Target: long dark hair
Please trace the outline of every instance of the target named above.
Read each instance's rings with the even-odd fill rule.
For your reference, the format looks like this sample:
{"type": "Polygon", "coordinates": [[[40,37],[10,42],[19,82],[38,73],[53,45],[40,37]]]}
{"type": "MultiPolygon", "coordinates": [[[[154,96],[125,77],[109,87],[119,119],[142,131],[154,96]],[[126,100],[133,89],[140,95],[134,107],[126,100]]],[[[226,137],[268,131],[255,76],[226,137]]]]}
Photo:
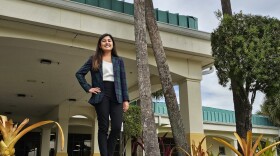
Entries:
{"type": "Polygon", "coordinates": [[[93,70],[97,71],[98,70],[100,65],[102,62],[103,51],[101,47],[101,42],[104,37],[109,36],[111,39],[113,43],[113,47],[112,50],[111,55],[115,57],[118,57],[116,49],[116,45],[114,39],[111,34],[106,33],[102,35],[99,38],[96,48],[96,52],[93,56],[93,60],[92,65],[93,70]]]}

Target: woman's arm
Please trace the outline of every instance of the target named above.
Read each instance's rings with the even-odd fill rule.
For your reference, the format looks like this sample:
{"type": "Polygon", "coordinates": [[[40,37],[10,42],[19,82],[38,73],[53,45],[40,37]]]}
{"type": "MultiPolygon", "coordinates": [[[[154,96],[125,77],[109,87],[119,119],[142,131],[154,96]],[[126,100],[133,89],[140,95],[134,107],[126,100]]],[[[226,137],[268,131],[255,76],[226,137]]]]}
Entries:
{"type": "Polygon", "coordinates": [[[120,59],[120,70],[121,74],[120,72],[121,87],[122,91],[123,101],[125,101],[129,102],[129,98],[128,94],[127,83],[125,70],[124,63],[122,59],[120,59]]]}
{"type": "Polygon", "coordinates": [[[76,77],[80,84],[83,89],[87,92],[90,92],[88,91],[92,88],[90,84],[89,85],[85,78],[85,75],[89,72],[92,67],[92,55],[88,60],[76,73],[76,77]]]}

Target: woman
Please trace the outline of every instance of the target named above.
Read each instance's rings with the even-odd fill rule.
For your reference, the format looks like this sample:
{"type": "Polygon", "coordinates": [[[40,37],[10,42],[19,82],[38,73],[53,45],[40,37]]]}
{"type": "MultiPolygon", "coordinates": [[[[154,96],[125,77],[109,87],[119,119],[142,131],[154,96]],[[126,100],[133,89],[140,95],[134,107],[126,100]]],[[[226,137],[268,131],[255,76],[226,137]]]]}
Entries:
{"type": "Polygon", "coordinates": [[[85,91],[92,94],[91,98],[90,98],[88,102],[94,106],[97,114],[98,124],[98,140],[100,152],[101,156],[113,156],[116,143],[120,133],[123,117],[123,111],[126,112],[129,107],[129,100],[127,88],[126,78],[124,65],[123,61],[117,54],[115,42],[113,38],[110,34],[103,34],[99,38],[95,54],[89,58],[87,62],[80,68],[76,74],[76,76],[80,84],[85,91]],[[92,85],[88,84],[84,76],[90,71],[91,73],[92,85]],[[111,132],[108,138],[109,119],[109,115],[111,119],[111,132]]]}

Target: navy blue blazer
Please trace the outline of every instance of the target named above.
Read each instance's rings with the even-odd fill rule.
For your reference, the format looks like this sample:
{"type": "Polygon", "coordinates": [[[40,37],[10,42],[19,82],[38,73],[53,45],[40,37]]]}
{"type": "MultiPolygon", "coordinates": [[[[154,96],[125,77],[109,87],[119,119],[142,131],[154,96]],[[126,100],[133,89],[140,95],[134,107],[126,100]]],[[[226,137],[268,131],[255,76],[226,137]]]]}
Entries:
{"type": "MultiPolygon", "coordinates": [[[[94,105],[101,102],[104,96],[104,94],[103,89],[104,91],[103,81],[102,64],[100,64],[99,70],[95,71],[92,68],[92,61],[93,57],[91,56],[88,60],[76,73],[76,77],[80,84],[83,89],[87,92],[89,92],[89,89],[92,88],[99,87],[101,91],[100,93],[96,94],[92,94],[92,95],[88,102],[93,105],[94,105]],[[91,72],[92,85],[91,85],[86,81],[85,76],[90,70],[90,74],[91,72]]],[[[113,57],[112,55],[112,59],[114,78],[114,83],[116,96],[118,103],[122,103],[125,101],[129,101],[128,91],[127,86],[124,64],[123,60],[119,57],[113,57]]]]}

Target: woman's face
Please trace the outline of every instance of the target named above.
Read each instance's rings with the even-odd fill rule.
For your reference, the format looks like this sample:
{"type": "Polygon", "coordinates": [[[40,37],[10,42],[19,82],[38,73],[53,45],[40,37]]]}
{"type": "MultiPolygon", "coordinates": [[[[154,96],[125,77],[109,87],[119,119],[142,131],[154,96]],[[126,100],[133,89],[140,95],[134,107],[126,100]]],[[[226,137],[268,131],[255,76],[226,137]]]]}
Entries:
{"type": "Polygon", "coordinates": [[[113,42],[111,38],[109,37],[111,36],[105,36],[101,41],[100,47],[104,52],[107,51],[111,51],[113,48],[113,42]]]}

